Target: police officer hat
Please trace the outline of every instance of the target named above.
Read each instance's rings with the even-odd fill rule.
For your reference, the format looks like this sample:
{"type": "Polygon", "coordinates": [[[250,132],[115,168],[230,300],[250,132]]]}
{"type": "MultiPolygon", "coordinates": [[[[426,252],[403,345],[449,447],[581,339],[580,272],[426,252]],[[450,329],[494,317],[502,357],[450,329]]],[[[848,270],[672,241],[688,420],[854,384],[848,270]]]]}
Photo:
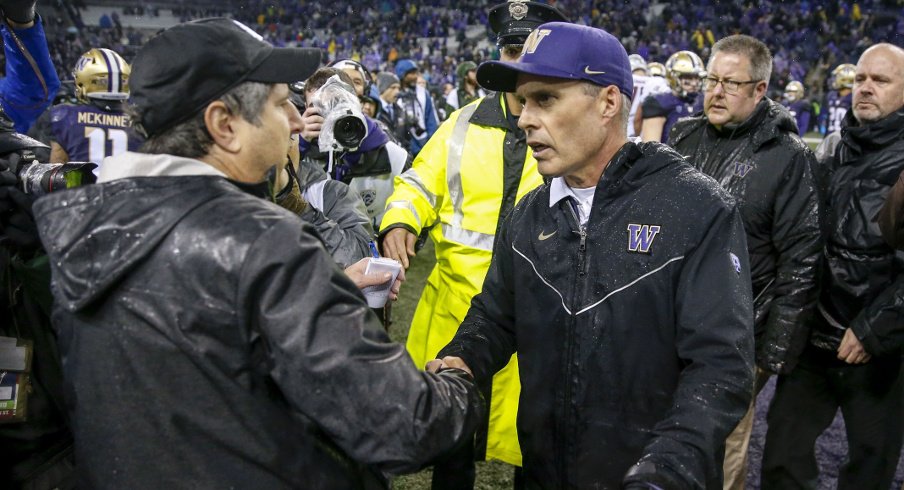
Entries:
{"type": "Polygon", "coordinates": [[[554,21],[569,22],[567,18],[556,8],[546,4],[524,0],[510,0],[505,3],[494,6],[489,12],[489,21],[492,31],[498,35],[497,43],[501,45],[523,44],[530,33],[541,24],[554,21]]]}

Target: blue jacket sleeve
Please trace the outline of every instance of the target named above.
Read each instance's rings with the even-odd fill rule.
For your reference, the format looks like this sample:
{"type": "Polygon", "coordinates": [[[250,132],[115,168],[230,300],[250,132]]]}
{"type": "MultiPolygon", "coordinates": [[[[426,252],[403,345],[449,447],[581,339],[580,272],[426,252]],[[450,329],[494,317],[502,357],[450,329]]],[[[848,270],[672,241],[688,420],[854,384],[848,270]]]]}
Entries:
{"type": "Polygon", "coordinates": [[[427,134],[426,139],[429,139],[435,133],[439,126],[439,122],[434,102],[429,92],[427,92],[425,114],[425,123],[427,134]]]}
{"type": "Polygon", "coordinates": [[[23,29],[15,29],[15,35],[22,44],[17,43],[9,27],[0,27],[5,47],[6,65],[6,77],[0,80],[0,104],[6,113],[14,122],[16,131],[26,133],[39,116],[50,106],[60,86],[60,81],[50,56],[41,18],[36,16],[34,26],[23,29]],[[22,46],[29,53],[36,63],[40,73],[36,72],[23,53],[22,46]]]}

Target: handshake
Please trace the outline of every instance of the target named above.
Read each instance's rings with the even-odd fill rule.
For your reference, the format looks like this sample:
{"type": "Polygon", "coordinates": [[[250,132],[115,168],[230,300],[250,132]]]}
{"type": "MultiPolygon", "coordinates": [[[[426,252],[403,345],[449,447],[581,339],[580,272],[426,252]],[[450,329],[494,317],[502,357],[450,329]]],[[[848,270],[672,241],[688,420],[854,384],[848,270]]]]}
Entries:
{"type": "Polygon", "coordinates": [[[428,362],[426,366],[426,371],[433,373],[439,373],[444,371],[453,370],[459,371],[465,373],[469,379],[473,379],[473,374],[471,370],[461,358],[452,356],[447,356],[441,359],[435,359],[428,362]]]}

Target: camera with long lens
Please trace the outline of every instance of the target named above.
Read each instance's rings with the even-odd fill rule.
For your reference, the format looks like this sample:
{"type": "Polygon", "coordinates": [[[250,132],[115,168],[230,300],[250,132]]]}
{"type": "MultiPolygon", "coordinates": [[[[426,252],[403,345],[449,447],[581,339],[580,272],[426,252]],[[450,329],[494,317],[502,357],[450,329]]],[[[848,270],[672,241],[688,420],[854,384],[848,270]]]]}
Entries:
{"type": "Polygon", "coordinates": [[[366,120],[361,109],[360,102],[353,88],[334,75],[325,82],[312,96],[312,103],[319,108],[324,121],[318,140],[319,151],[353,151],[359,148],[368,133],[366,120]]]}
{"type": "Polygon", "coordinates": [[[17,177],[24,192],[37,197],[52,192],[95,183],[96,179],[92,171],[97,165],[90,162],[44,163],[33,161],[18,165],[17,177]]]}
{"type": "Polygon", "coordinates": [[[80,186],[97,182],[92,170],[97,167],[94,163],[86,162],[52,163],[40,163],[49,159],[50,148],[37,140],[16,132],[0,132],[0,157],[8,159],[13,165],[10,169],[16,175],[19,186],[25,193],[36,197],[56,191],[80,186]],[[17,158],[10,157],[17,154],[17,158]]]}

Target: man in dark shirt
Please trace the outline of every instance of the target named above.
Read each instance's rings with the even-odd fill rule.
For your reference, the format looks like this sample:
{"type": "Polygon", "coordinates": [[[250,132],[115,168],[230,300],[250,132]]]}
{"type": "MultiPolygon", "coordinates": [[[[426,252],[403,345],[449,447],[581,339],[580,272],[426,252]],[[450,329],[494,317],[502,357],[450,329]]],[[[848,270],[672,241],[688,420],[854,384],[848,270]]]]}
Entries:
{"type": "Polygon", "coordinates": [[[764,450],[761,487],[780,490],[813,486],[819,477],[814,448],[817,437],[831,424],[840,407],[848,439],[848,461],[839,469],[838,490],[890,488],[902,446],[904,387],[901,351],[904,328],[900,320],[904,311],[904,261],[884,239],[875,221],[893,185],[904,168],[904,57],[904,50],[890,44],[878,44],[866,50],[857,63],[853,87],[853,108],[845,118],[840,144],[828,164],[823,215],[825,242],[821,255],[820,291],[809,340],[796,369],[778,380],[776,391],[767,419],[769,427],[764,450]]]}
{"type": "MultiPolygon", "coordinates": [[[[765,97],[772,69],[772,56],[765,44],[749,36],[737,35],[724,38],[713,46],[704,81],[704,114],[680,121],[674,126],[669,143],[696,167],[716,180],[738,200],[743,218],[751,266],[756,342],[757,381],[754,396],[771,374],[787,374],[793,370],[807,337],[806,323],[815,303],[816,264],[822,244],[818,221],[818,199],[811,167],[815,162],[813,154],[796,134],[796,126],[790,114],[780,105],[765,97]]],[[[724,489],[743,490],[745,485],[747,447],[753,420],[752,404],[747,415],[729,437],[726,445],[724,489]]]]}
{"type": "Polygon", "coordinates": [[[627,53],[615,37],[599,29],[552,21],[539,26],[527,40],[518,62],[488,62],[478,68],[478,81],[487,89],[515,93],[524,104],[518,121],[537,160],[539,173],[548,181],[524,197],[507,217],[496,237],[492,261],[481,292],[475,298],[454,338],[429,365],[433,368],[465,361],[479,382],[486,383],[517,351],[521,390],[517,424],[526,488],[613,488],[636,489],[714,488],[722,483],[721,457],[725,439],[747,409],[752,394],[752,310],[744,233],[738,208],[725,192],[660,143],[632,143],[626,138],[633,84],[627,53]]]}

